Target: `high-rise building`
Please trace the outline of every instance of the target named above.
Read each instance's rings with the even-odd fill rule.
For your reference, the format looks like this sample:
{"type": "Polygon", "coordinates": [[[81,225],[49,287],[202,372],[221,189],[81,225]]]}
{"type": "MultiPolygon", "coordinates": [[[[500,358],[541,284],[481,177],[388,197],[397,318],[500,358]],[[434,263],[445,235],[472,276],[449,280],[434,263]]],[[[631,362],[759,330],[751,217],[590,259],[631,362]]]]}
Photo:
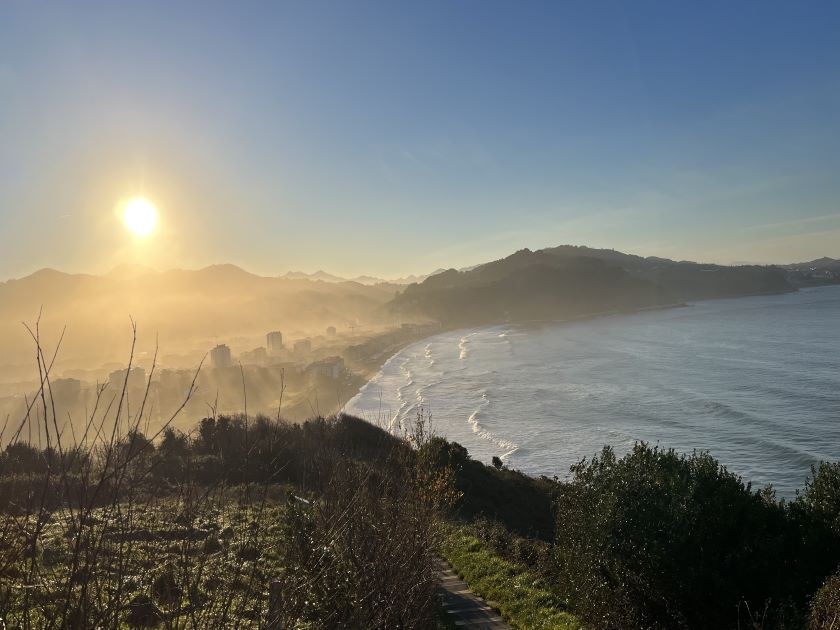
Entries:
{"type": "Polygon", "coordinates": [[[245,365],[256,365],[261,366],[266,364],[268,355],[265,347],[259,347],[249,351],[245,351],[240,354],[240,362],[245,365]]]}
{"type": "Polygon", "coordinates": [[[267,350],[269,354],[278,354],[283,348],[283,340],[282,333],[278,331],[268,332],[266,336],[267,346],[267,350]]]}
{"type": "Polygon", "coordinates": [[[308,338],[303,340],[296,341],[293,347],[294,349],[294,354],[301,357],[306,356],[310,354],[312,349],[311,342],[308,338]]]}
{"type": "Polygon", "coordinates": [[[119,391],[124,385],[128,390],[143,389],[146,385],[146,374],[144,369],[140,367],[135,367],[130,370],[124,369],[114,371],[109,374],[109,386],[114,390],[119,391]]]}
{"type": "Polygon", "coordinates": [[[335,356],[310,364],[306,369],[306,373],[311,377],[315,377],[328,378],[334,380],[338,379],[345,372],[345,364],[343,358],[335,356]]]}
{"type": "Polygon", "coordinates": [[[232,366],[232,357],[230,349],[226,344],[220,344],[213,348],[210,352],[211,365],[216,368],[224,368],[232,366]]]}

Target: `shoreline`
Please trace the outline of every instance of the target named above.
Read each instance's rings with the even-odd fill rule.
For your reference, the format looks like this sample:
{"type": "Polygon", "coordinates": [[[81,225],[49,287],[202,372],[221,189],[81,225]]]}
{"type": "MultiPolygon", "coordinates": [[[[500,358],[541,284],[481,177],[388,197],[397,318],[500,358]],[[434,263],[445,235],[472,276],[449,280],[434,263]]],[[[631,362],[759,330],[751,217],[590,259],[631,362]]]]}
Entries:
{"type": "MultiPolygon", "coordinates": [[[[291,403],[284,406],[283,418],[290,422],[301,422],[314,416],[326,417],[346,412],[348,404],[379,376],[387,363],[409,346],[442,334],[460,331],[474,331],[499,326],[515,326],[530,327],[569,324],[617,316],[634,315],[688,307],[708,301],[728,300],[789,294],[799,292],[799,288],[782,292],[764,292],[709,298],[698,300],[586,313],[568,317],[509,321],[490,321],[468,325],[439,326],[430,324],[411,325],[406,329],[397,328],[377,333],[358,341],[357,345],[344,347],[340,354],[345,359],[349,375],[335,387],[322,387],[299,392],[291,403]]],[[[806,287],[812,289],[819,287],[806,287]]]]}
{"type": "Polygon", "coordinates": [[[358,345],[345,348],[341,355],[345,360],[349,375],[346,382],[334,394],[325,407],[325,400],[319,400],[317,387],[313,392],[302,393],[303,397],[285,410],[283,416],[286,421],[299,422],[315,416],[329,417],[345,412],[346,405],[361,392],[381,371],[389,361],[407,347],[437,335],[458,329],[454,327],[438,327],[430,334],[421,327],[420,331],[405,331],[397,329],[373,335],[358,345]],[[315,399],[309,397],[309,393],[314,393],[315,399]]]}
{"type": "Polygon", "coordinates": [[[371,361],[363,374],[353,374],[353,381],[359,381],[346,395],[342,395],[340,404],[332,407],[330,413],[324,415],[333,415],[345,412],[347,404],[359,395],[382,371],[386,364],[392,360],[406,348],[416,343],[420,343],[443,334],[461,331],[473,331],[501,326],[524,326],[546,324],[554,324],[558,325],[593,320],[603,317],[609,317],[619,315],[629,315],[688,307],[689,303],[683,302],[663,305],[657,305],[628,310],[605,311],[583,314],[579,316],[565,318],[500,322],[479,324],[471,326],[458,326],[442,327],[433,334],[406,339],[389,349],[390,353],[382,360],[382,353],[370,359],[376,359],[376,366],[371,361]]]}
{"type": "Polygon", "coordinates": [[[369,358],[366,368],[362,374],[353,374],[354,385],[345,395],[341,396],[340,404],[333,407],[327,416],[345,412],[347,404],[355,398],[379,376],[386,364],[411,345],[422,342],[442,334],[460,331],[475,331],[500,326],[513,326],[560,325],[595,320],[601,318],[649,313],[689,307],[702,302],[745,298],[777,296],[800,292],[799,286],[790,290],[781,292],[762,292],[733,296],[723,296],[692,301],[678,302],[620,310],[602,311],[564,318],[543,319],[499,322],[490,322],[468,326],[456,326],[442,327],[433,334],[405,339],[391,348],[383,358],[384,352],[369,358]]]}

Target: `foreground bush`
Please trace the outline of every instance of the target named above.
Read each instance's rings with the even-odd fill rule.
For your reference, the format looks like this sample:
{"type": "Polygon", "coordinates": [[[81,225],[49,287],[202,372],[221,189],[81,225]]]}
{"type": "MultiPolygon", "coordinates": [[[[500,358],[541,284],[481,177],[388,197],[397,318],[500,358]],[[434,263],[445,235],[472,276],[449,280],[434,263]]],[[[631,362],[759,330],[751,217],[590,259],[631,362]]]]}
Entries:
{"type": "Polygon", "coordinates": [[[440,542],[439,510],[447,495],[446,479],[426,475],[408,464],[401,474],[387,474],[350,462],[341,462],[325,491],[310,505],[298,501],[287,514],[282,524],[285,543],[278,549],[283,570],[279,578],[282,583],[273,621],[280,621],[280,628],[293,627],[303,621],[320,628],[400,628],[408,630],[433,627],[438,607],[437,590],[438,582],[436,552],[440,542]]]}
{"type": "Polygon", "coordinates": [[[557,484],[549,479],[531,477],[520,472],[497,466],[487,466],[469,457],[467,449],[459,444],[437,437],[429,440],[421,450],[421,456],[433,466],[453,471],[455,486],[461,495],[457,505],[457,515],[462,518],[489,518],[504,524],[506,528],[521,535],[529,535],[549,541],[553,540],[555,527],[552,500],[557,484]]]}
{"type": "Polygon", "coordinates": [[[60,459],[52,466],[42,458],[28,475],[12,474],[9,468],[0,469],[0,478],[13,479],[17,496],[28,498],[0,515],[0,620],[12,628],[119,628],[123,627],[210,628],[350,628],[434,628],[437,614],[435,550],[440,542],[440,512],[455,500],[448,471],[427,468],[408,444],[354,418],[317,419],[293,431],[274,422],[249,423],[220,419],[233,445],[255,438],[249,431],[267,431],[273,435],[319,435],[317,448],[302,450],[290,461],[280,456],[285,447],[267,441],[242,453],[245,469],[254,457],[265,483],[228,485],[227,475],[242,476],[241,470],[207,469],[207,443],[170,435],[155,445],[136,435],[89,453],[86,466],[74,479],[75,492],[66,493],[60,459]],[[280,486],[272,481],[293,460],[307,476],[307,484],[280,486]],[[169,476],[177,464],[183,477],[175,484],[169,476]],[[236,436],[229,427],[239,427],[244,433],[236,436]]]}
{"type": "Polygon", "coordinates": [[[831,630],[840,627],[840,575],[832,575],[816,593],[811,603],[811,612],[808,626],[810,630],[831,630]]]}
{"type": "Polygon", "coordinates": [[[764,627],[797,623],[795,611],[803,609],[808,596],[838,560],[832,537],[822,537],[824,558],[815,563],[806,531],[817,532],[803,510],[795,511],[775,501],[769,492],[755,492],[706,453],[685,456],[639,443],[625,458],[617,459],[611,450],[573,467],[574,479],[559,492],[555,563],[556,579],[575,607],[597,628],[731,628],[760,620],[764,627]]]}

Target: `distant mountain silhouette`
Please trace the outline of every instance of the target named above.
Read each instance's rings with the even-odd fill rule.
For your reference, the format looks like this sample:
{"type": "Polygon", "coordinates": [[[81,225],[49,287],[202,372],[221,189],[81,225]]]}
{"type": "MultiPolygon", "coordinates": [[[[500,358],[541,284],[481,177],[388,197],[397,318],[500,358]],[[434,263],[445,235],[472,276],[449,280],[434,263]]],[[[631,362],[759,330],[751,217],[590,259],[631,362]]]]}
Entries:
{"type": "MultiPolygon", "coordinates": [[[[386,284],[405,285],[418,282],[422,282],[428,275],[411,275],[404,277],[393,279],[387,279],[366,275],[357,276],[349,279],[331,274],[321,270],[319,270],[311,274],[300,271],[290,271],[280,276],[282,279],[293,279],[298,280],[302,279],[335,283],[346,282],[354,282],[366,285],[386,284]]],[[[440,269],[429,275],[433,275],[444,270],[440,269]]]]}
{"type": "Polygon", "coordinates": [[[566,245],[537,251],[523,249],[507,257],[465,269],[440,270],[404,288],[366,275],[349,281],[322,271],[311,274],[290,272],[281,277],[258,276],[231,264],[215,265],[196,270],[157,271],[141,265],[120,266],[103,275],[71,274],[44,268],[24,278],[0,282],[0,338],[4,342],[0,365],[30,365],[32,354],[31,340],[20,322],[31,322],[42,312],[41,329],[48,344],[56,343],[62,327],[67,326],[61,356],[87,363],[124,360],[130,340],[130,316],[138,323],[144,352],[153,353],[155,334],[167,353],[201,353],[216,342],[260,337],[270,330],[281,329],[290,338],[322,333],[327,326],[350,327],[360,322],[378,324],[431,319],[449,325],[469,325],[509,321],[568,318],[594,313],[625,311],[709,298],[780,292],[800,286],[840,282],[840,263],[830,257],[784,268],[768,266],[724,266],[637,256],[611,250],[566,245]]]}
{"type": "Polygon", "coordinates": [[[812,260],[813,261],[791,264],[785,266],[788,276],[789,281],[795,285],[804,287],[831,284],[840,284],[840,260],[826,257],[812,260]]]}
{"type": "Polygon", "coordinates": [[[167,352],[204,351],[215,343],[250,335],[256,337],[277,329],[295,335],[322,334],[327,326],[347,327],[360,321],[377,322],[383,306],[396,294],[394,285],[368,286],[352,282],[333,283],[258,276],[233,265],[216,265],[197,270],[170,270],[161,272],[138,266],[121,267],[101,276],[65,273],[51,269],[43,269],[23,278],[0,283],[0,339],[4,340],[0,365],[29,364],[33,355],[31,341],[21,322],[33,322],[42,310],[41,328],[49,344],[55,343],[62,328],[67,325],[61,356],[101,361],[124,360],[130,343],[130,315],[138,324],[144,351],[153,352],[155,335],[160,334],[160,345],[167,352]]]}
{"type": "Polygon", "coordinates": [[[785,269],[840,269],[840,259],[835,259],[827,257],[823,257],[818,259],[807,262],[797,263],[785,265],[785,269]]]}
{"type": "Polygon", "coordinates": [[[346,282],[349,280],[348,279],[330,274],[321,270],[316,271],[316,272],[309,274],[299,271],[290,271],[279,277],[283,279],[296,280],[309,280],[335,283],[346,282]]]}
{"type": "Polygon", "coordinates": [[[397,314],[437,320],[447,325],[472,325],[497,322],[569,318],[588,314],[627,311],[711,298],[782,292],[792,290],[784,271],[777,267],[747,266],[731,267],[632,255],[612,250],[565,245],[536,251],[523,249],[507,257],[463,271],[451,269],[409,286],[388,307],[397,314]]]}

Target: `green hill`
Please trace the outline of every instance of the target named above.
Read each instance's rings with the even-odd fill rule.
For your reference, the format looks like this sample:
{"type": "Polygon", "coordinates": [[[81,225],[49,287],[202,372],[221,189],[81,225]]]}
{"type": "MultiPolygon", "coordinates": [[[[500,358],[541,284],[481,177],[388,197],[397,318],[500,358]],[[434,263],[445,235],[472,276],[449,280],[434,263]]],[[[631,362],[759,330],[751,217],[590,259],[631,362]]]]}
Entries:
{"type": "Polygon", "coordinates": [[[500,322],[571,318],[593,314],[629,311],[670,305],[692,300],[783,292],[793,290],[783,270],[777,267],[749,266],[733,267],[635,256],[614,251],[570,246],[561,246],[537,251],[523,249],[507,257],[463,271],[451,269],[430,277],[421,283],[410,285],[390,303],[389,308],[400,315],[434,319],[446,325],[471,325],[500,322]]]}

